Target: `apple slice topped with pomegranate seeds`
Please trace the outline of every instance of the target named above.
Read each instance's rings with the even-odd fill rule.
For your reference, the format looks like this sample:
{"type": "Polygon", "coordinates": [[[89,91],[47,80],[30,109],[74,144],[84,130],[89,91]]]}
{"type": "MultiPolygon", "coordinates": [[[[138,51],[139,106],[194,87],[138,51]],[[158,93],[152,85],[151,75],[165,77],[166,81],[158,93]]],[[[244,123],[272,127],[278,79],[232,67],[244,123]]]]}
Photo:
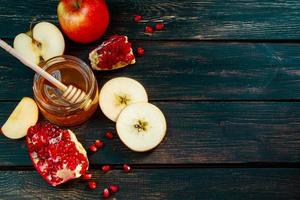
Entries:
{"type": "Polygon", "coordinates": [[[90,58],[92,68],[96,70],[111,70],[121,68],[126,66],[130,64],[134,64],[135,62],[135,58],[131,47],[131,43],[128,40],[127,36],[119,35],[115,35],[111,37],[106,41],[105,41],[99,46],[92,51],[89,55],[89,60],[90,58]]]}
{"type": "Polygon", "coordinates": [[[34,166],[38,172],[47,182],[53,186],[56,186],[65,182],[69,180],[77,178],[86,173],[87,169],[88,171],[89,163],[86,151],[78,140],[73,132],[69,130],[63,130],[56,126],[49,123],[45,123],[41,124],[37,124],[29,128],[27,134],[26,142],[29,152],[29,154],[34,166]]]}

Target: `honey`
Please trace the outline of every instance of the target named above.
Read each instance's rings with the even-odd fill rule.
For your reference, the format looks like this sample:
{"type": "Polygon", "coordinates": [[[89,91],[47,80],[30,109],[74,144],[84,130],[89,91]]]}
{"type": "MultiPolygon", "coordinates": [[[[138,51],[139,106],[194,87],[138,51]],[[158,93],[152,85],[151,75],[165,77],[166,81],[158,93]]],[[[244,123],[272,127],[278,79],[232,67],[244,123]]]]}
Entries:
{"type": "Polygon", "coordinates": [[[46,61],[42,66],[46,71],[66,85],[72,85],[86,92],[86,98],[81,102],[74,104],[68,102],[62,98],[63,92],[58,89],[38,74],[35,73],[33,90],[34,92],[34,96],[42,114],[50,121],[58,125],[65,126],[72,126],[80,124],[89,119],[92,114],[96,111],[98,104],[98,85],[93,73],[89,66],[79,59],[72,56],[59,56],[46,61]]]}

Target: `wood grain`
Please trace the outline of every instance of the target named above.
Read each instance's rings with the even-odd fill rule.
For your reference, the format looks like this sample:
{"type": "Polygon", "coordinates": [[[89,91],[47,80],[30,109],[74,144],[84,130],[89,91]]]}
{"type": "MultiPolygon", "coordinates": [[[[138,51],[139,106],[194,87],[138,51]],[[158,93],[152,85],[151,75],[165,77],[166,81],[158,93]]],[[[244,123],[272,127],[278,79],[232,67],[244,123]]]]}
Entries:
{"type": "MultiPolygon", "coordinates": [[[[300,45],[296,44],[271,44],[263,43],[259,44],[243,43],[221,43],[199,42],[177,42],[141,41],[133,41],[134,49],[141,45],[145,50],[145,56],[137,58],[137,63],[126,68],[119,70],[108,72],[95,72],[100,87],[111,78],[119,76],[127,76],[136,79],[142,83],[147,90],[151,100],[275,100],[287,100],[300,98],[300,90],[299,83],[300,77],[299,58],[300,45]]],[[[24,96],[28,96],[32,95],[32,85],[33,73],[15,59],[2,50],[0,50],[0,85],[6,85],[0,89],[0,100],[19,100],[24,96]]],[[[69,43],[66,54],[74,55],[89,63],[88,58],[88,53],[98,44],[82,45],[69,43]]]]}
{"type": "MultiPolygon", "coordinates": [[[[229,0],[225,1],[221,0],[191,0],[185,1],[175,0],[147,0],[143,1],[135,0],[109,0],[108,3],[111,13],[111,22],[108,30],[106,36],[117,33],[127,35],[131,38],[138,39],[152,40],[161,39],[171,40],[175,39],[192,40],[204,40],[227,39],[231,40],[242,39],[300,39],[300,16],[298,12],[300,8],[300,2],[297,0],[281,1],[267,0],[260,1],[254,0],[229,0]],[[159,20],[164,20],[166,26],[166,30],[154,34],[150,37],[144,34],[144,28],[147,24],[154,25],[153,21],[159,20]],[[140,24],[133,23],[133,16],[137,14],[142,15],[144,20],[140,24]]],[[[46,20],[57,24],[56,8],[58,3],[58,0],[39,0],[41,1],[29,0],[25,1],[21,0],[2,0],[0,7],[0,37],[13,38],[16,34],[27,31],[31,22],[46,20]]]]}
{"type": "MultiPolygon", "coordinates": [[[[168,124],[168,131],[165,139],[158,148],[153,151],[146,153],[135,153],[126,148],[116,136],[113,140],[109,140],[105,139],[104,134],[108,131],[115,133],[115,124],[106,119],[100,110],[86,123],[80,126],[70,128],[77,134],[77,136],[86,148],[97,139],[103,139],[106,147],[89,157],[91,164],[100,165],[105,163],[118,164],[126,163],[137,164],[194,164],[217,163],[250,163],[254,162],[265,163],[274,163],[278,162],[289,163],[296,163],[300,162],[300,119],[300,107],[299,103],[271,103],[255,102],[251,103],[227,102],[213,102],[209,103],[201,102],[154,102],[165,114],[168,124]]],[[[28,155],[26,147],[23,140],[10,140],[1,135],[0,140],[0,166],[31,166],[31,162],[28,155]]],[[[0,125],[6,120],[16,103],[0,103],[0,125]]]]}
{"type": "Polygon", "coordinates": [[[221,200],[241,199],[300,199],[300,193],[298,189],[300,186],[300,169],[286,168],[278,169],[264,168],[242,169],[238,168],[234,169],[207,169],[154,169],[140,170],[134,169],[132,173],[128,174],[118,170],[114,170],[105,174],[101,173],[100,170],[92,170],[93,178],[97,182],[99,187],[93,191],[88,190],[86,184],[80,180],[76,180],[55,188],[50,186],[34,171],[0,171],[1,199],[98,199],[102,199],[102,193],[103,188],[112,183],[120,185],[120,191],[111,197],[111,199],[144,200],[154,200],[167,199],[178,200],[187,199],[191,200],[206,199],[223,199],[221,200]]]}

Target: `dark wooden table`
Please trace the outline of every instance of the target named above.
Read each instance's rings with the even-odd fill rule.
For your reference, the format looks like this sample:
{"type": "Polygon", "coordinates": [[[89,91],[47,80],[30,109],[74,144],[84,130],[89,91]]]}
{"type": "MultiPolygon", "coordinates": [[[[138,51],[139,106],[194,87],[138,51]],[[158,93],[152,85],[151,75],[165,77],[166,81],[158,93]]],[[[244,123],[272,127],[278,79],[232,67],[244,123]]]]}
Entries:
{"type": "MultiPolygon", "coordinates": [[[[119,139],[107,140],[105,148],[90,157],[92,171],[99,186],[96,191],[89,191],[81,180],[77,180],[55,188],[48,185],[37,173],[32,166],[23,140],[10,140],[1,135],[0,140],[0,199],[101,199],[101,190],[109,183],[117,183],[121,189],[112,199],[152,200],[161,199],[179,200],[194,199],[300,199],[300,73],[300,0],[294,0],[196,0],[182,1],[178,0],[150,1],[124,0],[107,0],[111,13],[111,23],[105,37],[94,43],[87,45],[79,45],[67,40],[66,54],[74,55],[88,62],[87,53],[110,35],[115,33],[128,35],[135,47],[142,46],[145,50],[145,56],[137,59],[137,65],[111,72],[95,72],[100,86],[106,81],[116,76],[127,76],[139,80],[147,89],[151,102],[159,106],[165,113],[168,123],[168,133],[166,138],[158,148],[148,153],[134,153],[122,145],[119,139]],[[150,37],[143,33],[146,23],[133,23],[134,14],[141,14],[146,20],[165,19],[166,30],[156,33],[150,37]],[[126,174],[121,171],[122,163],[129,163],[133,169],[132,173],[126,174]],[[113,170],[105,174],[100,171],[102,164],[112,164],[113,170]]],[[[11,43],[16,34],[27,31],[32,20],[46,20],[57,24],[56,9],[58,0],[0,0],[0,37],[11,43]]],[[[32,72],[2,50],[0,50],[0,123],[4,123],[12,110],[23,96],[32,96],[32,72]]],[[[91,120],[80,126],[72,128],[78,135],[85,148],[96,139],[103,138],[106,130],[116,131],[114,125],[98,110],[91,120]]]]}

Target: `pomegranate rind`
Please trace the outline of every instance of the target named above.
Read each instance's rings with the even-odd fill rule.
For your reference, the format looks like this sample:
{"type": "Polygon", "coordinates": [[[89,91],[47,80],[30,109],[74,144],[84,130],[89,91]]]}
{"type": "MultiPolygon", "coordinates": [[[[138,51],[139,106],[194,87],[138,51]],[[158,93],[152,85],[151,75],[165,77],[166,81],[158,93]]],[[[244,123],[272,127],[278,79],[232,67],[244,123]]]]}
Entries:
{"type": "Polygon", "coordinates": [[[112,37],[124,37],[125,39],[125,44],[128,44],[128,37],[126,36],[121,36],[115,35],[117,36],[112,36],[111,38],[106,41],[105,41],[100,45],[90,52],[89,57],[90,62],[93,69],[102,71],[109,70],[113,70],[125,67],[126,66],[131,64],[135,64],[136,61],[134,56],[132,48],[131,47],[129,53],[128,53],[125,55],[134,58],[128,62],[124,61],[120,61],[114,64],[108,68],[106,67],[99,67],[99,62],[101,66],[101,64],[99,58],[100,54],[99,56],[98,51],[105,47],[105,46],[109,45],[110,41],[112,37]]]}
{"type": "Polygon", "coordinates": [[[74,142],[77,151],[84,156],[86,164],[86,166],[83,170],[82,165],[83,164],[78,164],[75,169],[73,171],[67,168],[65,164],[64,164],[62,169],[59,170],[55,173],[59,175],[56,177],[62,178],[62,180],[58,182],[54,182],[49,179],[50,174],[47,177],[42,175],[44,173],[42,169],[37,165],[40,160],[37,155],[36,151],[31,152],[29,146],[32,145],[31,139],[27,136],[26,139],[26,144],[28,148],[30,158],[34,166],[37,171],[43,178],[46,182],[53,186],[56,186],[64,183],[68,181],[73,179],[78,178],[82,175],[85,174],[89,167],[89,162],[87,157],[87,153],[80,142],[77,139],[74,133],[70,130],[68,130],[69,135],[70,137],[70,141],[74,142]]]}

